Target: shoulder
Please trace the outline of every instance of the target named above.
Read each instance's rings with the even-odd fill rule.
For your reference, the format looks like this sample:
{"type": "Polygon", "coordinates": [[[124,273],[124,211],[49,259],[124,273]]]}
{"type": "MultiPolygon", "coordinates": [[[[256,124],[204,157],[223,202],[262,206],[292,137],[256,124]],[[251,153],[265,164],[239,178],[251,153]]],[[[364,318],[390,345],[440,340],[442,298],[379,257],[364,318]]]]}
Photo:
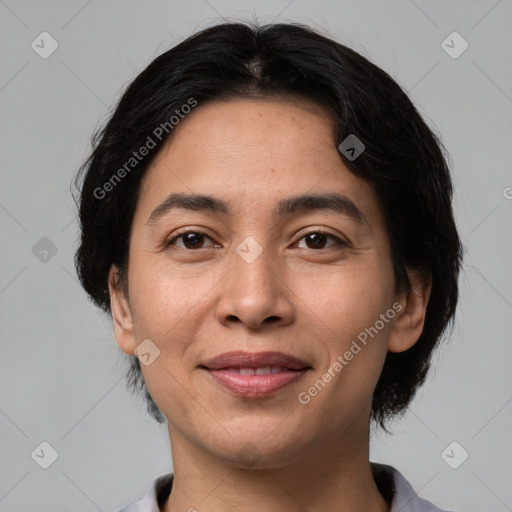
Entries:
{"type": "Polygon", "coordinates": [[[379,478],[388,477],[393,483],[393,493],[390,512],[448,512],[438,507],[429,501],[420,497],[412,486],[398,470],[391,466],[371,462],[374,478],[379,478]]]}
{"type": "Polygon", "coordinates": [[[160,512],[160,508],[166,500],[171,492],[173,480],[173,473],[170,473],[163,475],[153,481],[143,498],[137,501],[132,502],[118,509],[116,512],[160,512]]]}

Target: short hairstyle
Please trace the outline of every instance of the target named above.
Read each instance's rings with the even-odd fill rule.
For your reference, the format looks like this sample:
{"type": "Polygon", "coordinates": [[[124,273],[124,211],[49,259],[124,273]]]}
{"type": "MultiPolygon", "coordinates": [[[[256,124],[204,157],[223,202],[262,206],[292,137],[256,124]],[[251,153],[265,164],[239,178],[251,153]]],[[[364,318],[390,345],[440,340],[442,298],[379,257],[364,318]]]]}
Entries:
{"type": "MultiPolygon", "coordinates": [[[[388,353],[372,398],[371,419],[385,429],[386,420],[403,413],[426,377],[434,349],[453,320],[458,298],[458,277],[463,253],[452,210],[452,184],[447,161],[449,157],[438,136],[430,129],[400,86],[384,71],[353,50],[298,23],[259,25],[238,22],[220,24],[198,32],[153,60],[127,88],[110,118],[92,137],[92,152],[75,177],[81,236],[75,256],[75,266],[82,286],[96,305],[111,316],[108,276],[111,265],[117,265],[117,285],[128,294],[127,272],[130,232],[142,178],[161,147],[173,132],[168,120],[193,98],[199,105],[215,100],[282,98],[304,98],[326,108],[331,114],[334,132],[333,141],[337,146],[350,135],[355,135],[366,147],[356,159],[349,158],[340,150],[340,156],[350,171],[373,187],[383,207],[389,233],[396,291],[409,291],[411,286],[406,269],[413,269],[432,279],[432,287],[422,334],[412,348],[400,353],[388,353]],[[134,153],[147,142],[150,136],[156,146],[128,172],[120,172],[134,153]],[[124,179],[111,181],[117,169],[124,179]],[[155,128],[163,126],[168,129],[155,133],[155,128]]],[[[161,424],[165,419],[147,390],[137,356],[129,356],[132,363],[125,376],[133,390],[144,391],[148,412],[161,424]]]]}

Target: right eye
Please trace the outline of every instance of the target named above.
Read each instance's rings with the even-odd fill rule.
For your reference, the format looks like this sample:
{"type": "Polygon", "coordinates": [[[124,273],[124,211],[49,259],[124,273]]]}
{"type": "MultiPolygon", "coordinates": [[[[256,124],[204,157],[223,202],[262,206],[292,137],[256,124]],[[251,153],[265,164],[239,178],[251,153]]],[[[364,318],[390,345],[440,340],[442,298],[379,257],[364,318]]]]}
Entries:
{"type": "Polygon", "coordinates": [[[176,246],[175,242],[182,239],[182,245],[176,245],[181,249],[191,250],[204,248],[201,246],[205,239],[213,240],[207,235],[199,231],[189,231],[191,230],[180,233],[172,238],[172,239],[165,243],[165,247],[176,246]]]}

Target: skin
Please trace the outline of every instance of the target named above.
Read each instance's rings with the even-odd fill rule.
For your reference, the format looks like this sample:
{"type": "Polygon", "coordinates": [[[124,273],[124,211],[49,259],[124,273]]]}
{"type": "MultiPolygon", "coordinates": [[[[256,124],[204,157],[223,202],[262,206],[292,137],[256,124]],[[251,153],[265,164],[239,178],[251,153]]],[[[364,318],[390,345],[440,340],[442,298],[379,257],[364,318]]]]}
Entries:
{"type": "Polygon", "coordinates": [[[149,366],[141,365],[148,390],[168,421],[175,476],[173,490],[163,509],[167,512],[190,510],[289,511],[363,510],[389,511],[389,505],[380,494],[371,475],[369,459],[369,427],[370,401],[388,350],[398,352],[411,348],[421,334],[431,285],[411,274],[413,291],[396,295],[387,224],[377,196],[372,187],[349,171],[338,154],[328,113],[321,107],[300,99],[214,101],[196,107],[176,128],[144,176],[130,237],[128,283],[129,297],[116,282],[116,267],[112,267],[109,282],[115,337],[120,348],[131,356],[141,340],[150,339],[161,353],[149,366]],[[296,382],[265,398],[251,399],[234,397],[198,367],[209,358],[232,350],[281,351],[306,361],[313,368],[296,382]],[[362,222],[334,211],[308,211],[276,219],[271,213],[280,199],[303,194],[334,193],[348,197],[367,218],[362,222]],[[397,301],[403,308],[307,405],[298,402],[298,394],[309,389],[349,347],[358,334],[374,324],[397,301]],[[172,192],[206,194],[229,202],[233,214],[175,209],[152,225],[146,225],[150,214],[172,192]],[[264,251],[250,264],[236,252],[236,247],[251,235],[264,251]],[[181,237],[165,248],[165,242],[187,231],[206,233],[189,244],[181,237]],[[305,235],[320,231],[329,233],[318,249],[305,235]]]}

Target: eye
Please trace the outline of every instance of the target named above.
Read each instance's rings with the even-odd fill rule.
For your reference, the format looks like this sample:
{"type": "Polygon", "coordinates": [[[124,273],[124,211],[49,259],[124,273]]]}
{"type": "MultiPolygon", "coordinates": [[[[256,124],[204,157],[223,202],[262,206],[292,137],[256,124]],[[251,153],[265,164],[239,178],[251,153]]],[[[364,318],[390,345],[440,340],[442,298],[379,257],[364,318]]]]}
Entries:
{"type": "MultiPolygon", "coordinates": [[[[317,250],[329,248],[335,246],[347,247],[348,243],[343,241],[339,238],[329,233],[318,230],[308,233],[299,239],[298,243],[304,240],[306,244],[305,248],[317,250]],[[333,245],[326,247],[327,242],[329,239],[335,242],[333,245]]],[[[204,245],[205,240],[213,241],[209,236],[202,232],[198,231],[187,231],[177,235],[167,242],[166,241],[165,247],[176,246],[182,249],[191,250],[205,248],[204,245]],[[176,242],[181,240],[181,244],[177,244],[176,242]]],[[[216,246],[213,244],[208,247],[216,246]]]]}
{"type": "Polygon", "coordinates": [[[182,240],[182,246],[178,245],[179,248],[187,249],[191,249],[190,250],[203,248],[202,246],[205,240],[205,239],[212,240],[211,238],[204,233],[197,231],[188,231],[179,234],[170,240],[165,244],[166,247],[174,245],[177,240],[182,240]]]}
{"type": "Polygon", "coordinates": [[[326,241],[329,239],[333,240],[336,242],[334,245],[342,246],[346,247],[348,244],[332,234],[321,231],[312,231],[299,239],[299,242],[305,240],[307,247],[305,248],[314,249],[325,249],[326,241]]]}

